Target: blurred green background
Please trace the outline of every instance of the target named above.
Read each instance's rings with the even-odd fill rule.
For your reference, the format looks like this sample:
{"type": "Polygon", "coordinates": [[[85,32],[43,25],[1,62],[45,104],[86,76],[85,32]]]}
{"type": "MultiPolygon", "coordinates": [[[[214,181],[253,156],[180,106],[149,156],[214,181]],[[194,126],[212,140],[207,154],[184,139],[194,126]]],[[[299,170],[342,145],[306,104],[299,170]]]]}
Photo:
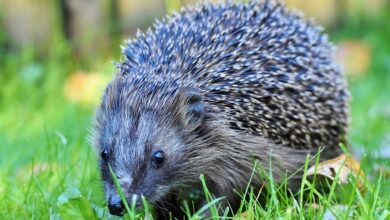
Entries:
{"type": "MultiPolygon", "coordinates": [[[[155,20],[178,9],[183,5],[192,4],[194,0],[94,0],[0,0],[0,208],[0,219],[14,218],[55,218],[61,216],[63,211],[59,197],[69,187],[76,187],[83,195],[83,202],[92,206],[96,212],[103,210],[104,200],[101,190],[94,152],[87,140],[95,108],[105,86],[115,71],[113,62],[121,59],[120,46],[125,39],[134,37],[137,29],[145,30],[155,20]]],[[[343,64],[348,77],[353,98],[351,104],[351,123],[349,137],[353,155],[362,161],[363,169],[370,180],[376,180],[380,175],[384,184],[382,188],[385,196],[389,196],[390,156],[390,0],[287,0],[288,6],[304,11],[307,17],[313,17],[325,30],[338,47],[335,60],[343,64]]]]}

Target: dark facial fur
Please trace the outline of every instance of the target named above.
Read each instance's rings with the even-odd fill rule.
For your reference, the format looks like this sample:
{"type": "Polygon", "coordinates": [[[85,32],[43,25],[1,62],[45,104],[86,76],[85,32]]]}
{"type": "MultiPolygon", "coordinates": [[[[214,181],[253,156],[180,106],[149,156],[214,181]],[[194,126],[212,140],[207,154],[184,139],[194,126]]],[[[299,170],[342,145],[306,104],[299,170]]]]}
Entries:
{"type": "MultiPolygon", "coordinates": [[[[118,74],[108,86],[96,115],[94,144],[105,159],[100,159],[101,173],[108,202],[117,195],[107,164],[111,165],[128,200],[134,195],[142,195],[150,202],[158,206],[175,196],[183,198],[188,189],[199,187],[199,175],[204,174],[211,192],[217,196],[225,196],[230,205],[235,207],[240,199],[236,191],[240,192],[247,186],[255,161],[267,171],[271,163],[274,178],[279,181],[286,171],[291,174],[303,166],[307,154],[314,152],[320,147],[324,147],[323,158],[335,156],[339,152],[337,147],[347,130],[348,94],[343,76],[332,60],[332,47],[320,30],[312,24],[304,21],[297,15],[287,11],[281,4],[270,2],[264,3],[252,2],[248,4],[230,2],[220,5],[202,4],[170,17],[163,23],[156,23],[154,32],[150,30],[127,43],[123,49],[125,59],[118,66],[118,74]],[[161,163],[156,166],[156,152],[161,163]]],[[[262,185],[260,177],[256,176],[252,180],[253,187],[262,185]]]]}

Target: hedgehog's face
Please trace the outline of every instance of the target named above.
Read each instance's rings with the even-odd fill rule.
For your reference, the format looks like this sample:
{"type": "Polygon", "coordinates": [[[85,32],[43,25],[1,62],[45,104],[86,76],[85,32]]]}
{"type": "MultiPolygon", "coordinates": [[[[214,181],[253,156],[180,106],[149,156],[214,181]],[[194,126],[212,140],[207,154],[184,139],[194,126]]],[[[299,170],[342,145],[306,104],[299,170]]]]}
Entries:
{"type": "Polygon", "coordinates": [[[109,209],[112,214],[121,215],[124,211],[123,204],[119,196],[113,177],[110,172],[111,167],[121,188],[125,195],[127,201],[130,205],[133,197],[137,197],[136,206],[141,206],[143,197],[150,203],[155,204],[163,201],[172,193],[184,184],[182,175],[186,172],[190,160],[186,146],[185,132],[193,132],[187,129],[198,123],[202,117],[203,107],[200,100],[200,96],[188,90],[184,95],[178,95],[177,99],[182,99],[175,103],[187,106],[179,108],[153,108],[147,107],[141,103],[136,103],[141,99],[131,98],[125,99],[118,97],[107,97],[111,95],[123,95],[123,93],[106,93],[101,107],[97,113],[96,134],[95,140],[100,156],[100,169],[109,209]]]}

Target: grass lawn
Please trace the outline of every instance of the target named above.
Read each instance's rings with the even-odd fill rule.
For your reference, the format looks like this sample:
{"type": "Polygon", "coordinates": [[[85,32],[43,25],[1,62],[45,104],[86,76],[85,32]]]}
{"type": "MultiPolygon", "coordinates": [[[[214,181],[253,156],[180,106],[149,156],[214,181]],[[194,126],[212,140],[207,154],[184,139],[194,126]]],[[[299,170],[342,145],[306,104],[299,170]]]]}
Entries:
{"type": "MultiPolygon", "coordinates": [[[[33,48],[29,48],[20,53],[0,54],[0,207],[0,219],[71,219],[116,218],[108,214],[97,170],[96,156],[87,141],[88,133],[93,117],[94,105],[72,103],[65,99],[63,93],[63,85],[69,72],[81,67],[70,58],[66,44],[59,40],[53,46],[53,50],[48,58],[44,60],[36,57],[33,48]]],[[[336,187],[329,193],[321,195],[307,182],[303,182],[302,190],[317,194],[316,206],[308,204],[299,193],[295,199],[269,181],[268,186],[270,193],[266,206],[260,206],[253,195],[249,201],[243,201],[243,211],[248,210],[245,215],[247,219],[256,218],[278,218],[287,219],[324,217],[332,215],[342,219],[390,219],[390,75],[390,17],[381,21],[364,21],[364,28],[357,22],[350,22],[341,30],[331,34],[331,38],[338,42],[347,39],[356,39],[367,43],[372,49],[371,65],[364,76],[349,79],[352,94],[351,111],[352,120],[349,136],[351,147],[361,158],[362,167],[367,177],[364,190],[359,190],[352,185],[351,189],[336,187]]],[[[91,71],[97,71],[107,76],[111,76],[113,68],[110,60],[100,61],[88,66],[91,71]]],[[[212,198],[209,205],[213,206],[212,198]]]]}

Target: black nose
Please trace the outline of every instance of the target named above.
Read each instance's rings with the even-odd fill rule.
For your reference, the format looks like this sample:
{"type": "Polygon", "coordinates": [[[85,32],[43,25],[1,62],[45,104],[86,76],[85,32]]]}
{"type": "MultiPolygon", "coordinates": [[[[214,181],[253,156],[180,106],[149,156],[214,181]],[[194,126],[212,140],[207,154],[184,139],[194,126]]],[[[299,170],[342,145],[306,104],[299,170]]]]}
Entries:
{"type": "Polygon", "coordinates": [[[123,216],[124,212],[124,207],[121,199],[119,195],[115,195],[111,197],[108,202],[108,206],[110,213],[110,214],[119,216],[123,216]]]}

